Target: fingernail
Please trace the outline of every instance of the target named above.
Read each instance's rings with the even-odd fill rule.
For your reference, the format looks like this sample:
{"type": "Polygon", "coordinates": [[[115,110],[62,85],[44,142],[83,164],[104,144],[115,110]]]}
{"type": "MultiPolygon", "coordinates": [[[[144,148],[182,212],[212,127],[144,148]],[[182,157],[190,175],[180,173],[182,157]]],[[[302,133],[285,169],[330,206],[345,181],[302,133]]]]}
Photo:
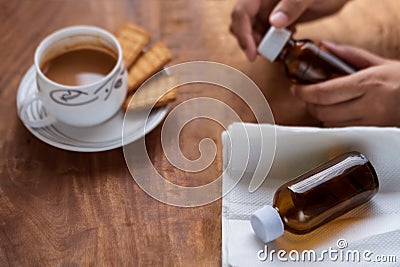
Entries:
{"type": "Polygon", "coordinates": [[[251,54],[249,50],[247,49],[244,50],[245,55],[249,61],[253,61],[251,59],[251,54]]]}
{"type": "Polygon", "coordinates": [[[330,41],[323,40],[322,42],[321,40],[322,45],[328,48],[330,47],[334,47],[335,45],[336,44],[330,41]]]}
{"type": "Polygon", "coordinates": [[[245,52],[246,55],[249,60],[249,61],[253,62],[256,59],[257,55],[256,47],[251,43],[246,47],[245,52]]]}
{"type": "Polygon", "coordinates": [[[289,19],[287,15],[281,11],[278,11],[270,17],[270,23],[274,26],[278,28],[284,27],[289,25],[289,19]]]}
{"type": "Polygon", "coordinates": [[[295,85],[293,85],[290,87],[290,91],[292,95],[295,95],[295,89],[296,91],[295,85]]]}
{"type": "Polygon", "coordinates": [[[249,61],[251,62],[255,61],[254,60],[251,54],[250,54],[246,52],[246,56],[249,61]]]}

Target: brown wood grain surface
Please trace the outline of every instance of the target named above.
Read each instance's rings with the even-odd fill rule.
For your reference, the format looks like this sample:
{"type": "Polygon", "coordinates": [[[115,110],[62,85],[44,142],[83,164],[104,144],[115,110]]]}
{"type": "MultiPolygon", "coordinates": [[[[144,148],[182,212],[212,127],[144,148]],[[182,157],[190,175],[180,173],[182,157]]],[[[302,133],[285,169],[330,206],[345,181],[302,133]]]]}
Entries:
{"type": "MultiPolygon", "coordinates": [[[[221,266],[221,200],[196,208],[179,208],[163,204],[145,194],[133,180],[126,166],[121,149],[98,153],[80,153],[64,151],[41,142],[28,132],[17,117],[16,96],[18,85],[25,71],[32,65],[34,49],[44,37],[56,29],[71,25],[86,24],[98,26],[113,31],[124,22],[130,21],[140,24],[152,33],[153,40],[164,41],[173,53],[173,64],[193,60],[207,60],[225,63],[246,73],[258,84],[268,98],[277,123],[287,125],[317,125],[307,113],[302,103],[293,98],[288,91],[289,84],[279,64],[270,64],[261,59],[249,64],[228,30],[231,12],[236,0],[32,0],[0,0],[0,247],[0,266],[221,266]]],[[[325,39],[361,46],[386,57],[400,58],[400,0],[354,0],[336,16],[299,27],[297,36],[325,39]]],[[[198,145],[201,139],[208,137],[217,142],[218,156],[210,167],[197,175],[177,171],[167,162],[160,145],[161,126],[147,136],[146,141],[150,156],[157,170],[169,180],[181,185],[193,186],[205,184],[217,178],[221,171],[221,125],[201,118],[188,124],[182,132],[180,143],[182,151],[188,158],[195,159],[199,156],[198,145]]],[[[251,112],[241,101],[225,90],[209,85],[187,85],[181,89],[175,105],[193,97],[204,96],[214,97],[230,104],[245,121],[254,121],[251,112]]],[[[192,111],[200,110],[205,107],[194,106],[192,111]]]]}

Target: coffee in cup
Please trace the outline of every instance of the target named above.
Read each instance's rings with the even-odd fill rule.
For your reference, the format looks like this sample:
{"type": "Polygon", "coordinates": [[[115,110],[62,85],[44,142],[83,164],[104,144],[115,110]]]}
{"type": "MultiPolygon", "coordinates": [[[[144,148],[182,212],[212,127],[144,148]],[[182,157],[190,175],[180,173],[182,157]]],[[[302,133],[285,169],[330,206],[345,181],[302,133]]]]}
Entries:
{"type": "Polygon", "coordinates": [[[87,85],[96,82],[106,76],[115,67],[117,60],[117,56],[113,53],[108,53],[103,51],[92,49],[82,48],[84,49],[73,50],[62,54],[50,60],[41,66],[41,69],[45,76],[51,80],[57,83],[70,86],[74,86],[87,85]]]}

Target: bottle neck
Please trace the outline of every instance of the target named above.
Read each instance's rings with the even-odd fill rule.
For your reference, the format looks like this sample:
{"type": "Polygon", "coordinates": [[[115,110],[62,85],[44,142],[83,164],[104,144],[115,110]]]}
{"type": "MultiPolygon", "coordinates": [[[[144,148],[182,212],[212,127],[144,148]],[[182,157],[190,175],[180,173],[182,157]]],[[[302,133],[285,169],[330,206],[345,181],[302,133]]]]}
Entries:
{"type": "Polygon", "coordinates": [[[296,43],[296,39],[295,41],[293,38],[290,38],[283,48],[278,58],[281,61],[283,61],[286,57],[289,51],[294,47],[295,47],[296,43]]]}

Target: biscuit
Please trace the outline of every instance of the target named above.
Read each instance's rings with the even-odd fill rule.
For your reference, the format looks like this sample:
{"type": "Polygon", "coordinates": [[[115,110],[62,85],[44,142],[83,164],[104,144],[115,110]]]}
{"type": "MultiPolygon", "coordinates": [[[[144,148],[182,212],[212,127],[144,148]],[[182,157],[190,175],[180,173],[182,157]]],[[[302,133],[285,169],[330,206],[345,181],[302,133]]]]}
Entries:
{"type": "Polygon", "coordinates": [[[128,92],[131,93],[135,91],[141,84],[153,75],[162,69],[164,65],[168,63],[172,58],[171,54],[168,48],[163,44],[163,43],[159,42],[155,44],[139,58],[129,71],[128,74],[128,92]]]}
{"type": "Polygon", "coordinates": [[[120,27],[116,34],[116,36],[121,46],[123,52],[123,56],[127,69],[132,65],[142,52],[145,46],[149,43],[150,39],[150,34],[144,29],[136,25],[131,23],[127,23],[120,27]]]}
{"type": "Polygon", "coordinates": [[[131,101],[133,94],[127,97],[123,105],[124,110],[128,111],[132,111],[137,110],[148,108],[153,106],[157,107],[165,105],[175,100],[177,96],[177,88],[167,91],[177,84],[177,80],[175,76],[167,75],[163,75],[152,80],[138,91],[134,93],[134,97],[132,103],[131,101]]]}

